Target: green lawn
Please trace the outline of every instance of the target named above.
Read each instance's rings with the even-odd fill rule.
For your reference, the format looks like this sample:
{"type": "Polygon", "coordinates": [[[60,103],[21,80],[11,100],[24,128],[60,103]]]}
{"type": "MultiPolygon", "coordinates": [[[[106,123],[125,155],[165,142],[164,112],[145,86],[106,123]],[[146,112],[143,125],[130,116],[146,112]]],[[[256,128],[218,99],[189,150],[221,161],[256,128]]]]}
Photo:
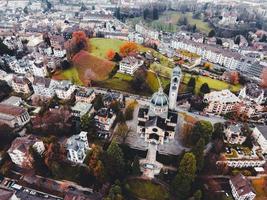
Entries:
{"type": "Polygon", "coordinates": [[[117,73],[112,77],[115,78],[126,81],[131,81],[133,78],[133,76],[121,73],[117,72],[119,73],[117,73]]]}
{"type": "Polygon", "coordinates": [[[186,17],[189,25],[194,25],[196,24],[198,30],[202,31],[200,32],[208,33],[211,29],[208,23],[203,21],[203,19],[195,19],[191,16],[193,16],[193,13],[192,12],[188,12],[184,14],[180,12],[174,11],[168,11],[166,12],[165,12],[161,15],[160,16],[158,20],[150,21],[145,21],[140,17],[131,19],[128,21],[130,25],[134,25],[140,22],[141,21],[147,26],[154,29],[159,30],[171,32],[176,32],[180,30],[179,26],[177,26],[177,23],[181,17],[186,17]]]}
{"type": "Polygon", "coordinates": [[[126,41],[115,39],[97,38],[91,38],[90,40],[89,38],[89,43],[90,53],[95,56],[106,59],[106,55],[108,51],[112,49],[113,50],[116,52],[119,52],[120,46],[126,41]]]}
{"type": "Polygon", "coordinates": [[[83,85],[82,81],[80,80],[78,72],[76,68],[75,67],[62,71],[61,75],[63,79],[69,80],[73,81],[71,82],[77,85],[83,85]]]}
{"type": "Polygon", "coordinates": [[[166,192],[166,189],[159,185],[157,185],[149,181],[141,180],[130,180],[126,183],[129,185],[129,192],[133,195],[140,199],[153,200],[165,200],[169,199],[169,194],[167,190],[166,192]]]}
{"type": "MultiPolygon", "coordinates": [[[[238,92],[240,90],[241,86],[240,84],[236,85],[232,85],[226,82],[218,80],[213,79],[209,77],[203,76],[195,76],[196,80],[196,93],[198,93],[202,84],[205,83],[207,83],[209,85],[210,89],[215,90],[219,90],[228,89],[232,91],[233,92],[238,92]]],[[[187,73],[183,75],[183,80],[182,82],[186,84],[189,82],[191,75],[187,73]]]]}

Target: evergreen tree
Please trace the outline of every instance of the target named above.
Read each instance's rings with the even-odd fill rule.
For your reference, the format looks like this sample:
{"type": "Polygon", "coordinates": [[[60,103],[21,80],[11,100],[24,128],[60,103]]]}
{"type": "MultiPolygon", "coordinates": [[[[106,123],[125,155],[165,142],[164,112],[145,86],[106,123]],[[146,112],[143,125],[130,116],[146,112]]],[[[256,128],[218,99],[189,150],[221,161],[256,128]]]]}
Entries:
{"type": "Polygon", "coordinates": [[[153,20],[158,20],[159,18],[159,13],[157,8],[153,8],[153,20]]]}
{"type": "Polygon", "coordinates": [[[213,127],[211,123],[207,121],[203,120],[199,120],[194,126],[191,132],[191,142],[192,144],[196,144],[200,138],[203,138],[205,142],[205,144],[209,143],[212,135],[213,129],[213,127]]]}
{"type": "Polygon", "coordinates": [[[195,155],[196,161],[197,170],[200,171],[203,169],[204,163],[204,154],[205,144],[205,140],[202,138],[200,138],[194,147],[193,146],[192,153],[195,155]]]}
{"type": "Polygon", "coordinates": [[[214,37],[216,33],[215,34],[215,29],[214,31],[213,29],[209,32],[208,37],[214,37]]]}
{"type": "Polygon", "coordinates": [[[124,156],[122,151],[118,144],[114,141],[112,141],[107,150],[106,155],[103,159],[104,165],[107,175],[110,180],[110,181],[114,181],[114,180],[119,178],[120,180],[124,175],[125,177],[125,167],[124,156]]]}
{"type": "Polygon", "coordinates": [[[93,102],[93,106],[95,110],[98,110],[104,106],[103,99],[102,98],[102,94],[101,96],[100,94],[96,96],[93,102]]]}
{"type": "Polygon", "coordinates": [[[91,117],[89,114],[85,114],[87,115],[82,116],[81,121],[81,129],[84,131],[88,132],[88,134],[94,134],[96,131],[96,126],[95,121],[93,115],[91,117]]]}
{"type": "Polygon", "coordinates": [[[208,84],[207,83],[203,83],[200,88],[200,92],[203,94],[205,94],[210,93],[210,89],[208,84]]]}
{"type": "Polygon", "coordinates": [[[191,188],[192,183],[194,182],[196,170],[196,160],[194,154],[190,153],[185,153],[180,163],[178,170],[178,172],[172,183],[172,190],[175,196],[180,200],[186,199],[189,195],[191,188]]]}
{"type": "Polygon", "coordinates": [[[188,83],[188,89],[189,87],[190,91],[194,91],[195,90],[196,82],[195,78],[193,77],[191,77],[188,83]]]}
{"type": "Polygon", "coordinates": [[[141,173],[140,169],[140,165],[138,156],[136,156],[135,155],[134,160],[132,164],[132,175],[137,176],[139,176],[141,173]]]}
{"type": "Polygon", "coordinates": [[[215,123],[214,126],[214,130],[212,134],[212,139],[218,139],[222,140],[224,135],[224,125],[221,123],[215,123]]]}

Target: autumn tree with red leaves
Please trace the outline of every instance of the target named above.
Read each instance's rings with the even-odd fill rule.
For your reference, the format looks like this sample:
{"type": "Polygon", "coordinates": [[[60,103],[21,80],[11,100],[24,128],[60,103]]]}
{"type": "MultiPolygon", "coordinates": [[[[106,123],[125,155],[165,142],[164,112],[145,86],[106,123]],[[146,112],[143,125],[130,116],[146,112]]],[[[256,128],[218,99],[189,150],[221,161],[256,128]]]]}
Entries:
{"type": "Polygon", "coordinates": [[[82,50],[86,50],[87,51],[89,47],[88,44],[87,40],[87,36],[86,36],[85,32],[81,31],[76,31],[72,33],[72,38],[65,43],[65,49],[66,47],[68,57],[71,58],[76,54],[82,50]]]}
{"type": "Polygon", "coordinates": [[[108,60],[112,61],[114,58],[115,54],[116,54],[114,50],[110,49],[110,51],[109,49],[106,55],[108,59],[108,60]]]}
{"type": "Polygon", "coordinates": [[[131,55],[133,55],[137,53],[138,49],[138,47],[136,43],[132,42],[127,42],[123,44],[120,48],[120,54],[124,57],[131,55]]]}
{"type": "Polygon", "coordinates": [[[236,71],[231,71],[229,75],[229,77],[230,83],[235,85],[239,83],[239,73],[236,71]]]}

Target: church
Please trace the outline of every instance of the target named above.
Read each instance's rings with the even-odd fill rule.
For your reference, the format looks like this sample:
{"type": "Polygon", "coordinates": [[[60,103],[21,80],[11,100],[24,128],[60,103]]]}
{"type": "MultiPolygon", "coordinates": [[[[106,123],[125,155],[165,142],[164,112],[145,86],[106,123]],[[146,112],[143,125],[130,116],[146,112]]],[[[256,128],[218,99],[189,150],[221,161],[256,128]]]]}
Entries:
{"type": "Polygon", "coordinates": [[[157,144],[162,144],[167,143],[174,138],[176,130],[177,122],[178,118],[177,111],[175,111],[179,87],[182,74],[181,70],[177,65],[173,70],[171,80],[169,95],[169,98],[164,92],[161,86],[158,91],[152,95],[149,107],[140,107],[138,114],[138,125],[137,130],[141,137],[147,142],[153,142],[157,144]]]}

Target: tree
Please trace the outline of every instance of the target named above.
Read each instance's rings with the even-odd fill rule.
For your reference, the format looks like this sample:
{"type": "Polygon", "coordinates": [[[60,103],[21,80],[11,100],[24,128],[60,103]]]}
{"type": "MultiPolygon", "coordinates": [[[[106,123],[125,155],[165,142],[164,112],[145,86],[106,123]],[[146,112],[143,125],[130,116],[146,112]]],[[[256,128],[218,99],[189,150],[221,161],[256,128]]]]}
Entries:
{"type": "Polygon", "coordinates": [[[195,78],[193,77],[191,77],[188,83],[188,89],[189,87],[190,91],[194,91],[195,90],[196,82],[195,78]]]}
{"type": "Polygon", "coordinates": [[[114,186],[113,184],[111,188],[110,188],[108,196],[105,198],[103,199],[106,200],[122,200],[124,199],[122,193],[121,184],[119,180],[116,180],[114,186]]]}
{"type": "Polygon", "coordinates": [[[203,94],[205,94],[210,93],[210,89],[208,84],[207,83],[203,83],[200,88],[200,92],[203,94]]]}
{"type": "Polygon", "coordinates": [[[205,140],[202,138],[201,137],[193,148],[192,151],[195,156],[196,160],[196,162],[197,170],[200,171],[203,169],[204,163],[204,156],[205,144],[205,140]]]}
{"type": "Polygon", "coordinates": [[[159,12],[157,8],[153,8],[153,14],[152,12],[153,16],[153,20],[158,20],[159,18],[159,12]]]}
{"type": "Polygon", "coordinates": [[[92,173],[96,178],[99,182],[102,182],[104,177],[104,166],[100,158],[102,157],[103,152],[100,146],[96,145],[93,145],[91,150],[89,151],[87,156],[85,160],[86,160],[86,164],[88,165],[90,170],[92,173]]]}
{"type": "Polygon", "coordinates": [[[146,20],[149,16],[150,11],[149,10],[148,8],[147,8],[143,10],[143,19],[146,20]]]}
{"type": "Polygon", "coordinates": [[[216,38],[216,44],[221,45],[223,45],[222,39],[218,38],[216,38]]]}
{"type": "Polygon", "coordinates": [[[267,42],[267,35],[265,33],[259,41],[262,42],[267,42]]]}
{"type": "Polygon", "coordinates": [[[236,71],[231,71],[229,77],[230,83],[235,85],[239,83],[239,73],[236,71]]]}
{"type": "Polygon", "coordinates": [[[95,110],[99,110],[99,109],[103,108],[104,105],[102,96],[103,95],[100,94],[96,95],[96,96],[93,102],[93,106],[95,110]]]}
{"type": "Polygon", "coordinates": [[[140,165],[138,156],[135,156],[132,164],[132,175],[137,176],[139,176],[141,173],[140,169],[140,165]]]}
{"type": "Polygon", "coordinates": [[[200,189],[198,190],[194,193],[194,200],[201,200],[202,198],[202,191],[200,189]]]}
{"type": "Polygon", "coordinates": [[[212,135],[213,128],[212,124],[209,121],[201,120],[197,122],[196,123],[193,128],[191,134],[191,142],[192,144],[196,144],[200,138],[203,138],[205,142],[205,144],[208,144],[212,135]]]}
{"type": "Polygon", "coordinates": [[[133,119],[134,110],[135,108],[135,102],[130,103],[126,108],[125,111],[125,120],[128,121],[133,119]]]}
{"type": "Polygon", "coordinates": [[[32,164],[37,174],[45,176],[49,176],[50,171],[49,170],[46,164],[45,163],[44,159],[36,150],[33,146],[30,146],[30,147],[29,151],[33,160],[33,163],[32,164]]]}
{"type": "Polygon", "coordinates": [[[1,87],[0,94],[0,101],[1,101],[7,97],[8,97],[11,92],[12,92],[12,88],[8,85],[6,81],[0,80],[0,89],[1,87]]]}
{"type": "Polygon", "coordinates": [[[234,42],[235,44],[239,45],[241,41],[241,39],[240,35],[239,35],[235,37],[234,42]]]}
{"type": "Polygon", "coordinates": [[[178,21],[177,25],[180,26],[189,24],[188,23],[188,21],[186,17],[181,17],[178,21]]]}
{"type": "Polygon", "coordinates": [[[88,132],[90,134],[94,134],[96,131],[96,126],[95,121],[93,115],[85,114],[85,115],[81,117],[81,129],[84,131],[88,132]]]}
{"type": "Polygon", "coordinates": [[[109,146],[106,153],[106,157],[102,160],[105,162],[104,167],[105,165],[106,172],[111,181],[117,179],[117,178],[121,178],[125,175],[124,173],[124,169],[125,165],[123,152],[122,151],[118,144],[113,140],[109,146]]]}
{"type": "Polygon", "coordinates": [[[125,57],[133,54],[137,53],[138,49],[138,47],[136,43],[134,42],[126,42],[121,46],[120,47],[120,54],[125,57]]]}
{"type": "Polygon", "coordinates": [[[115,100],[116,101],[111,102],[110,107],[114,113],[118,114],[119,113],[121,109],[121,105],[119,101],[115,100]]]}
{"type": "Polygon", "coordinates": [[[133,80],[132,80],[130,84],[131,84],[132,89],[136,92],[140,92],[141,91],[146,92],[150,92],[151,90],[148,85],[146,80],[147,78],[147,71],[143,70],[144,69],[141,69],[137,70],[134,74],[133,80]]]}
{"type": "Polygon", "coordinates": [[[214,37],[216,34],[215,30],[213,29],[208,33],[208,37],[214,37]]]}
{"type": "Polygon", "coordinates": [[[212,135],[212,139],[215,140],[217,139],[222,140],[224,136],[224,125],[221,123],[215,123],[214,125],[214,129],[212,135]]]}
{"type": "Polygon", "coordinates": [[[72,38],[65,43],[65,47],[67,51],[67,54],[69,58],[73,58],[74,56],[82,50],[83,50],[87,51],[89,47],[88,44],[87,40],[87,36],[86,36],[85,32],[81,31],[76,31],[72,33],[72,38]]]}
{"type": "Polygon", "coordinates": [[[191,189],[191,184],[194,182],[196,170],[196,160],[194,154],[190,153],[185,153],[180,163],[178,170],[178,172],[172,183],[172,190],[174,194],[179,200],[186,199],[189,195],[189,193],[191,189]]]}
{"type": "Polygon", "coordinates": [[[116,54],[114,50],[110,49],[109,51],[108,49],[107,56],[108,60],[112,61],[114,58],[116,54]]]}
{"type": "Polygon", "coordinates": [[[121,139],[123,144],[124,143],[125,143],[126,140],[128,136],[131,131],[130,128],[129,129],[126,123],[121,123],[119,124],[118,124],[115,134],[115,135],[121,139]]]}

